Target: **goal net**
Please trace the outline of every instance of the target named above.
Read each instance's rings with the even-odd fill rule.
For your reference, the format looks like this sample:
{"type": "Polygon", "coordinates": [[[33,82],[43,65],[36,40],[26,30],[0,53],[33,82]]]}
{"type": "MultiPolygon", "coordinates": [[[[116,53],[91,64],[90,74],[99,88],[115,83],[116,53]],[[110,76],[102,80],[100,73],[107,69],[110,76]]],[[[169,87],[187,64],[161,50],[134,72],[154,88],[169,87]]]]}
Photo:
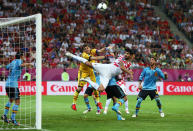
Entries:
{"type": "Polygon", "coordinates": [[[0,74],[0,112],[1,118],[0,125],[0,129],[30,129],[34,128],[37,129],[41,129],[41,95],[42,87],[41,89],[42,76],[41,63],[42,53],[41,49],[42,43],[42,18],[41,14],[38,14],[26,17],[8,18],[1,18],[0,21],[0,74]],[[17,53],[19,53],[23,55],[21,64],[12,61],[18,58],[17,53]],[[6,66],[12,63],[10,67],[6,66]],[[9,123],[5,120],[7,116],[7,118],[9,123]],[[18,76],[18,80],[14,79],[18,76]],[[17,92],[17,88],[19,89],[19,93],[17,92]],[[18,123],[14,123],[13,119],[14,120],[18,123]],[[7,87],[10,86],[8,91],[7,87]],[[28,64],[22,64],[26,62],[28,64]],[[16,88],[13,90],[10,88],[16,88]],[[20,66],[17,68],[18,64],[20,66]]]}

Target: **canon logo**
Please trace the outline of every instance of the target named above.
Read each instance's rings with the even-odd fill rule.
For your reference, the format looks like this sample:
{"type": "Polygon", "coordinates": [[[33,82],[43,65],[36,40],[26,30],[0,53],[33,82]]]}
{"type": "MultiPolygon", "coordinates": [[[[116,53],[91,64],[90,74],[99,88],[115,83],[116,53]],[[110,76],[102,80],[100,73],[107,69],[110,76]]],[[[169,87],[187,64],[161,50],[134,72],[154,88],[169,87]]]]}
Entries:
{"type": "Polygon", "coordinates": [[[62,86],[56,85],[52,85],[50,88],[52,92],[75,92],[77,90],[77,86],[62,86]]]}
{"type": "Polygon", "coordinates": [[[130,85],[129,87],[129,91],[132,92],[139,92],[139,90],[137,86],[135,85],[130,85]]]}
{"type": "Polygon", "coordinates": [[[0,92],[3,92],[3,88],[4,87],[0,86],[0,92]]]}
{"type": "MultiPolygon", "coordinates": [[[[129,87],[129,91],[132,92],[139,92],[138,86],[136,85],[130,85],[129,87]]],[[[157,91],[159,92],[161,88],[160,86],[157,86],[157,91]]]]}
{"type": "MultiPolygon", "coordinates": [[[[36,86],[32,86],[28,85],[29,86],[19,86],[20,93],[21,92],[36,92],[36,86]]],[[[43,85],[41,89],[42,89],[42,92],[44,92],[44,90],[43,85]]]]}
{"type": "Polygon", "coordinates": [[[193,86],[178,86],[172,85],[168,85],[166,88],[167,91],[170,92],[193,92],[193,86]]]}

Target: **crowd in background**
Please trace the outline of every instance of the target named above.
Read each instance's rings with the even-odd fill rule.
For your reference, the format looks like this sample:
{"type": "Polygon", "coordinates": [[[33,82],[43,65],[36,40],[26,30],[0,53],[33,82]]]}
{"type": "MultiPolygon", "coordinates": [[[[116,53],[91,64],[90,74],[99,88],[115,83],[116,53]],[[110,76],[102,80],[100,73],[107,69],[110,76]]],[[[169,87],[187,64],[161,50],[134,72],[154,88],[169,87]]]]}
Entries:
{"type": "MultiPolygon", "coordinates": [[[[52,68],[78,68],[78,63],[72,59],[68,59],[63,55],[67,50],[77,55],[81,55],[82,50],[81,49],[82,45],[87,44],[94,48],[100,49],[109,45],[114,45],[116,57],[121,54],[124,54],[126,48],[130,48],[135,54],[136,58],[132,63],[137,67],[145,66],[148,62],[150,56],[155,56],[159,64],[162,68],[187,69],[193,68],[193,49],[189,48],[185,42],[180,37],[175,35],[170,31],[170,27],[167,21],[160,18],[156,13],[152,5],[145,0],[128,1],[118,0],[113,0],[109,1],[107,11],[100,11],[95,8],[99,2],[98,0],[67,0],[63,1],[57,0],[0,0],[0,17],[4,18],[13,17],[20,17],[27,16],[38,13],[42,13],[43,17],[43,50],[42,48],[43,56],[43,67],[52,68]]],[[[35,28],[34,24],[21,28],[28,33],[23,34],[27,40],[27,47],[24,41],[25,46],[22,46],[22,41],[19,46],[26,52],[30,52],[32,54],[28,54],[30,60],[34,59],[35,53],[34,35],[35,28]]],[[[0,37],[0,46],[2,54],[1,58],[9,58],[10,56],[14,56],[15,44],[11,42],[11,38],[9,36],[3,35],[1,30],[0,37]]],[[[22,39],[22,34],[19,34],[20,38],[18,40],[22,39]]],[[[19,33],[16,28],[16,33],[19,33]]]]}
{"type": "Polygon", "coordinates": [[[173,21],[177,24],[179,29],[183,31],[189,39],[193,42],[193,0],[185,1],[187,0],[176,0],[170,3],[167,3],[165,11],[166,11],[167,15],[171,17],[173,21]]]}

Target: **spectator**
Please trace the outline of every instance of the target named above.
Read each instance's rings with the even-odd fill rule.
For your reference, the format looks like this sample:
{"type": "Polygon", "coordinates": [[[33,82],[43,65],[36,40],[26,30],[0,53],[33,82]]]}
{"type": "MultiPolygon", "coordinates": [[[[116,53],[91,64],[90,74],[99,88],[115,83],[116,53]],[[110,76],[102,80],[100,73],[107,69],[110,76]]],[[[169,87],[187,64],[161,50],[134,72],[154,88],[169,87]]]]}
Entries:
{"type": "Polygon", "coordinates": [[[183,80],[181,75],[178,76],[178,81],[180,82],[185,81],[183,80]]]}
{"type": "Polygon", "coordinates": [[[26,70],[26,72],[23,76],[23,80],[27,81],[31,81],[31,73],[30,75],[29,70],[26,70]]]}
{"type": "MultiPolygon", "coordinates": [[[[81,46],[84,44],[91,44],[95,48],[100,49],[108,44],[115,45],[116,57],[122,53],[124,53],[124,48],[128,47],[136,53],[136,59],[135,64],[140,66],[144,64],[143,62],[153,54],[157,57],[164,67],[171,68],[191,68],[193,65],[192,60],[193,52],[189,52],[186,43],[181,40],[178,36],[174,36],[170,30],[170,27],[167,21],[160,18],[156,13],[152,5],[141,0],[129,2],[130,1],[109,1],[108,8],[104,14],[96,10],[96,6],[97,2],[93,2],[92,7],[87,8],[88,1],[75,2],[67,1],[53,1],[52,6],[47,0],[42,4],[37,2],[34,4],[30,4],[30,2],[21,1],[11,1],[7,1],[8,4],[4,4],[1,13],[3,18],[27,16],[41,11],[43,15],[42,35],[43,45],[42,52],[43,56],[42,61],[43,66],[49,68],[54,68],[70,66],[72,68],[76,68],[78,67],[77,63],[73,62],[70,64],[71,61],[63,56],[62,52],[71,51],[81,56],[81,46]],[[181,54],[183,54],[186,59],[182,58],[181,54]],[[173,65],[176,61],[178,63],[173,65]],[[170,54],[173,57],[169,57],[170,54]],[[116,8],[118,6],[121,8],[116,8]]],[[[10,27],[6,32],[13,32],[14,37],[8,37],[6,33],[0,41],[1,50],[5,51],[3,57],[8,58],[1,61],[6,61],[12,54],[12,52],[21,48],[25,48],[27,47],[31,54],[29,59],[34,62],[36,52],[34,48],[35,38],[35,27],[33,23],[20,27],[25,29],[25,38],[21,37],[20,28],[10,27]],[[12,49],[6,51],[6,47],[15,47],[12,49]]],[[[186,6],[188,8],[186,15],[188,19],[182,15],[185,13],[180,13],[178,7],[183,7],[175,2],[168,5],[168,11],[177,22],[181,29],[188,31],[187,36],[192,36],[193,33],[192,28],[192,7],[186,6]]],[[[187,8],[179,8],[184,11],[187,8]]],[[[193,5],[191,3],[187,5],[193,5]]]]}
{"type": "Polygon", "coordinates": [[[2,71],[0,77],[0,81],[5,81],[6,80],[6,76],[4,71],[2,71]]]}
{"type": "Polygon", "coordinates": [[[184,81],[191,81],[192,80],[191,77],[190,78],[188,71],[184,76],[184,81]]]}
{"type": "Polygon", "coordinates": [[[63,73],[61,75],[61,80],[67,82],[65,81],[69,81],[69,74],[67,73],[65,68],[64,67],[63,73]]]}

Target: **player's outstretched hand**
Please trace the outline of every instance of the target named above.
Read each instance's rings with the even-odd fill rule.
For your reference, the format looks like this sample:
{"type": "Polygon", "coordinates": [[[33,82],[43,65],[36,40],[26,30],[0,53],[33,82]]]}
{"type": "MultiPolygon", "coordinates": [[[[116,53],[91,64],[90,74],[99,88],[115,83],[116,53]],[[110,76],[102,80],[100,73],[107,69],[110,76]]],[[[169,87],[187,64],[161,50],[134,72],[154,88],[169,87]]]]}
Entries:
{"type": "Polygon", "coordinates": [[[164,72],[165,78],[166,80],[168,77],[168,73],[166,72],[164,72]]]}
{"type": "Polygon", "coordinates": [[[105,49],[107,49],[107,51],[113,52],[113,50],[114,46],[109,46],[105,49]]]}

